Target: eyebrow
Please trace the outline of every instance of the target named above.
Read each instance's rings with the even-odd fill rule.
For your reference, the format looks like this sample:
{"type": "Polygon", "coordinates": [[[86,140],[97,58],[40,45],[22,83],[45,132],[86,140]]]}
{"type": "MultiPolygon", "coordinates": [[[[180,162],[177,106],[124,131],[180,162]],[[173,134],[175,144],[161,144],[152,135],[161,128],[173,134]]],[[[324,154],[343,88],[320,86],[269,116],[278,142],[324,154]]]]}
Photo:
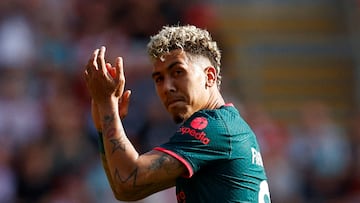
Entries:
{"type": "MultiPolygon", "coordinates": [[[[166,69],[169,70],[171,70],[174,66],[178,64],[183,64],[179,61],[175,61],[169,65],[166,69]]],[[[154,78],[159,75],[160,75],[160,72],[158,71],[152,73],[152,78],[154,78]]]]}

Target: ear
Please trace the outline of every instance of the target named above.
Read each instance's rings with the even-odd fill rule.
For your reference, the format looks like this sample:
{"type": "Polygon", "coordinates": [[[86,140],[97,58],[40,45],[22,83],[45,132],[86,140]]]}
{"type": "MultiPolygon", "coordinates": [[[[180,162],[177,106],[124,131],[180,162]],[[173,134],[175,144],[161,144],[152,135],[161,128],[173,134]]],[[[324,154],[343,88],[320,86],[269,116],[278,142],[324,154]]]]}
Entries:
{"type": "Polygon", "coordinates": [[[206,85],[207,87],[211,87],[215,85],[216,85],[216,81],[217,77],[216,69],[214,67],[210,66],[206,68],[205,67],[206,81],[206,85]]]}

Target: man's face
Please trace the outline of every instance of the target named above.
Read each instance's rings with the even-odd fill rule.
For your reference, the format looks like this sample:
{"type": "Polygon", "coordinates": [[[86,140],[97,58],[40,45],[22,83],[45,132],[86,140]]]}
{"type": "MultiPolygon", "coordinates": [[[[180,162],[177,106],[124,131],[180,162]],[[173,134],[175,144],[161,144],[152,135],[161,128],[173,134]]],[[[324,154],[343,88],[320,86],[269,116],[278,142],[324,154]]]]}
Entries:
{"type": "Polygon", "coordinates": [[[159,59],[155,61],[152,77],[155,83],[157,93],[166,109],[172,116],[175,122],[178,123],[182,122],[191,116],[195,112],[204,108],[207,104],[209,95],[207,86],[206,85],[206,81],[207,77],[205,71],[206,67],[211,65],[210,64],[209,60],[203,57],[193,57],[189,58],[185,52],[181,50],[174,50],[163,57],[163,61],[159,59]]]}

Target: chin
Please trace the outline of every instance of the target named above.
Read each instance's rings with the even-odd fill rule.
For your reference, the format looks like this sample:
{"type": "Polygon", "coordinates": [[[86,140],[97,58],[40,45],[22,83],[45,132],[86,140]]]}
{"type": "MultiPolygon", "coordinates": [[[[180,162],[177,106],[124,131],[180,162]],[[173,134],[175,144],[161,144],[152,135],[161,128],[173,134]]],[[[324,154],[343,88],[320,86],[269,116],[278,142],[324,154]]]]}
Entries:
{"type": "Polygon", "coordinates": [[[173,120],[176,124],[182,123],[183,122],[185,117],[184,118],[184,114],[180,113],[178,112],[180,111],[176,111],[173,109],[168,109],[168,111],[171,115],[173,120]]]}
{"type": "Polygon", "coordinates": [[[177,124],[181,123],[188,119],[191,115],[192,114],[188,114],[190,113],[186,111],[184,112],[171,112],[172,117],[174,122],[177,124]]]}
{"type": "Polygon", "coordinates": [[[183,122],[184,120],[184,118],[180,116],[176,115],[174,116],[173,117],[173,121],[177,124],[179,124],[183,122]]]}
{"type": "Polygon", "coordinates": [[[189,109],[183,106],[181,107],[177,107],[168,109],[168,111],[172,116],[174,122],[178,124],[184,122],[189,116],[189,109]]]}

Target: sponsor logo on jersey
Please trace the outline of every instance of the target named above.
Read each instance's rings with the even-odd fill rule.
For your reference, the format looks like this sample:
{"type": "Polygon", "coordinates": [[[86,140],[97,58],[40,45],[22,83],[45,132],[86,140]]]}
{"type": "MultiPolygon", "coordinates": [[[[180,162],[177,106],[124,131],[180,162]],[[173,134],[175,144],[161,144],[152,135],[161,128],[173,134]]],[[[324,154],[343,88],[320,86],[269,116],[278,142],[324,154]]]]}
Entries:
{"type": "Polygon", "coordinates": [[[208,120],[204,117],[196,117],[198,118],[194,118],[191,122],[190,124],[192,128],[196,129],[201,130],[207,127],[208,123],[208,120]]]}
{"type": "Polygon", "coordinates": [[[205,128],[208,124],[208,122],[206,118],[202,117],[198,117],[191,121],[190,126],[192,127],[187,127],[183,126],[179,128],[178,133],[179,131],[182,135],[187,134],[202,142],[204,144],[209,144],[210,140],[210,139],[206,137],[206,133],[203,131],[198,131],[196,130],[201,130],[205,128]]]}
{"type": "Polygon", "coordinates": [[[252,146],[251,150],[252,156],[252,164],[256,164],[256,165],[264,167],[263,166],[263,161],[261,155],[261,153],[254,148],[252,146]]]}

